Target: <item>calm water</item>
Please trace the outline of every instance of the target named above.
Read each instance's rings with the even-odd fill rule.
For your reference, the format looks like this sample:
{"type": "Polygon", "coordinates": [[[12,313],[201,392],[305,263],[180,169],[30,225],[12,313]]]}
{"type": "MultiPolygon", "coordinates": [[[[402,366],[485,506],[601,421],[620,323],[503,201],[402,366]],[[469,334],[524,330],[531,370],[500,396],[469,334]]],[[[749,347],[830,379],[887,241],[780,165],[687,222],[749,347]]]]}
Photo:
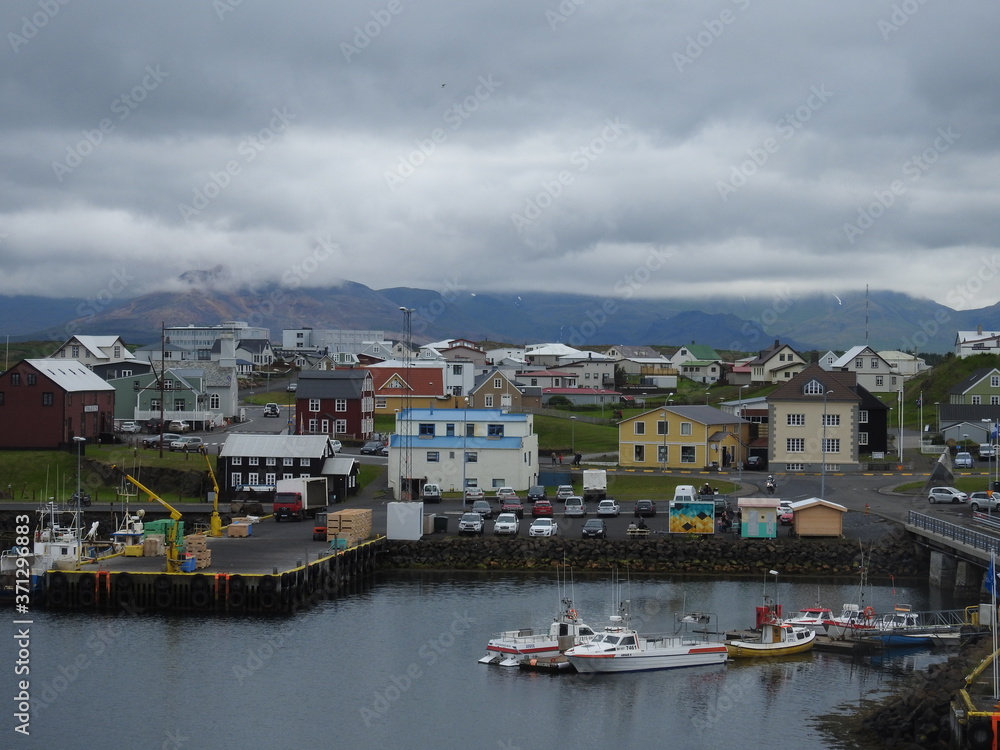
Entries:
{"type": "MultiPolygon", "coordinates": [[[[823,714],[841,714],[847,722],[860,702],[886,693],[895,677],[944,657],[929,650],[858,662],[818,652],[768,664],[740,664],[636,674],[594,676],[536,674],[478,664],[489,636],[499,630],[547,623],[558,607],[557,583],[550,576],[450,576],[423,574],[382,578],[369,590],[289,618],[207,619],[36,613],[31,642],[32,696],[38,703],[29,740],[13,733],[8,717],[0,747],[48,748],[75,747],[308,750],[345,746],[380,748],[489,748],[494,750],[578,748],[737,748],[765,746],[749,738],[780,738],[780,746],[838,747],[816,724],[823,714]]],[[[722,627],[750,627],[764,581],[633,580],[623,594],[632,601],[633,620],[643,632],[672,632],[674,612],[697,610],[718,612],[722,627]]],[[[856,585],[779,583],[776,590],[787,611],[819,601],[833,608],[858,599],[856,585]]],[[[572,597],[583,620],[601,626],[610,610],[612,597],[609,579],[576,577],[572,597]]],[[[865,595],[877,609],[905,600],[917,609],[951,608],[919,588],[877,586],[865,595]]],[[[8,656],[5,684],[11,686],[14,656],[8,656]]]]}

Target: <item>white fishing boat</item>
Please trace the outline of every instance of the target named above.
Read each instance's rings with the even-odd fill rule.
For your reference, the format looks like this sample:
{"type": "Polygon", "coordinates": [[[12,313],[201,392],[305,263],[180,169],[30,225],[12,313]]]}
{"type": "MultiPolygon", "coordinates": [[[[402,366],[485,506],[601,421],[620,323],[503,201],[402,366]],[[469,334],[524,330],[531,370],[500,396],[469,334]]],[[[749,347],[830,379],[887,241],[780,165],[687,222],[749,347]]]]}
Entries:
{"type": "Polygon", "coordinates": [[[794,626],[803,626],[811,628],[817,632],[825,630],[825,623],[834,617],[832,610],[828,608],[817,605],[815,606],[802,608],[795,616],[783,619],[785,623],[794,626]]]}
{"type": "Polygon", "coordinates": [[[558,656],[573,646],[586,642],[595,636],[595,630],[581,621],[569,598],[563,598],[561,610],[548,627],[539,629],[529,628],[505,631],[493,636],[488,642],[486,655],[479,659],[479,663],[513,667],[519,666],[524,659],[549,659],[558,656]]]}
{"type": "MultiPolygon", "coordinates": [[[[725,643],[709,641],[705,635],[692,635],[686,632],[669,635],[642,635],[628,625],[627,608],[624,615],[612,617],[612,624],[592,640],[569,649],[565,654],[567,660],[580,673],[605,673],[647,671],[687,667],[723,664],[729,657],[725,643]]],[[[707,630],[713,616],[706,613],[690,613],[677,618],[683,625],[700,624],[707,630]]]]}
{"type": "MultiPolygon", "coordinates": [[[[45,571],[53,569],[76,569],[83,557],[85,539],[81,538],[81,514],[76,508],[62,507],[51,500],[40,508],[37,528],[27,540],[28,544],[22,543],[0,553],[0,601],[14,601],[15,595],[27,593],[38,595],[43,594],[45,571]]],[[[90,532],[91,537],[96,530],[96,522],[90,532]]]]}

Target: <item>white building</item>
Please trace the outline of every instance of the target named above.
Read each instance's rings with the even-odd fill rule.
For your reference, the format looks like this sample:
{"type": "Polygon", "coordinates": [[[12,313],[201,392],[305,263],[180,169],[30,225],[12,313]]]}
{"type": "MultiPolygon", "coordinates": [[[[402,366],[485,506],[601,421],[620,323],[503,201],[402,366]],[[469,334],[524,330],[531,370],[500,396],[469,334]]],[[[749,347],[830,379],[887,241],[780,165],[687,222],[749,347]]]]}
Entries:
{"type": "Polygon", "coordinates": [[[416,409],[404,410],[397,414],[395,434],[390,437],[388,465],[388,482],[395,498],[405,499],[400,488],[406,488],[411,499],[416,499],[424,483],[437,483],[447,492],[457,492],[468,486],[479,486],[489,497],[498,487],[509,486],[522,493],[538,482],[538,439],[533,429],[533,417],[529,414],[507,413],[499,409],[471,409],[416,409]]]}

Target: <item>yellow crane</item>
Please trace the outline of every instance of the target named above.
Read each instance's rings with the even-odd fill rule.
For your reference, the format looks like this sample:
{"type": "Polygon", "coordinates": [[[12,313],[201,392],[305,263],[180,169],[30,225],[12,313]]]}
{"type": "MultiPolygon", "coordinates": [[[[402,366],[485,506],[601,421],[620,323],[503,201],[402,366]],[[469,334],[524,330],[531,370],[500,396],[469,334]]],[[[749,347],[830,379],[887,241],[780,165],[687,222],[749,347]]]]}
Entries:
{"type": "Polygon", "coordinates": [[[218,506],[220,490],[214,471],[211,465],[210,459],[207,451],[202,448],[202,454],[204,455],[209,474],[214,488],[213,509],[210,521],[208,536],[213,537],[222,537],[222,525],[221,518],[218,512],[218,506]]]}
{"type": "Polygon", "coordinates": [[[113,470],[119,472],[125,479],[147,495],[149,499],[157,501],[170,512],[170,518],[174,522],[170,525],[166,540],[166,561],[168,573],[181,572],[181,565],[177,551],[177,539],[178,523],[183,514],[123,470],[116,466],[112,466],[113,470]]]}

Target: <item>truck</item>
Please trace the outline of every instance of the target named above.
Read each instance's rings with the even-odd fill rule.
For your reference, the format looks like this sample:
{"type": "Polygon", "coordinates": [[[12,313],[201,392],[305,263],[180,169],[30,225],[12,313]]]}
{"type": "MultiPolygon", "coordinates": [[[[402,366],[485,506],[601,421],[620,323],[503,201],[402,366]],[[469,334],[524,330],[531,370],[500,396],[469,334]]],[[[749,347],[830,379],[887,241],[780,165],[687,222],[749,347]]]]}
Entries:
{"type": "Polygon", "coordinates": [[[317,512],[327,508],[328,502],[327,481],[325,477],[300,477],[291,479],[280,479],[276,481],[273,508],[273,513],[276,523],[285,518],[293,518],[299,520],[303,520],[307,518],[315,518],[317,512]]]}
{"type": "Polygon", "coordinates": [[[607,488],[607,474],[606,470],[600,469],[587,469],[583,471],[583,495],[584,501],[599,501],[606,498],[607,488]]]}

